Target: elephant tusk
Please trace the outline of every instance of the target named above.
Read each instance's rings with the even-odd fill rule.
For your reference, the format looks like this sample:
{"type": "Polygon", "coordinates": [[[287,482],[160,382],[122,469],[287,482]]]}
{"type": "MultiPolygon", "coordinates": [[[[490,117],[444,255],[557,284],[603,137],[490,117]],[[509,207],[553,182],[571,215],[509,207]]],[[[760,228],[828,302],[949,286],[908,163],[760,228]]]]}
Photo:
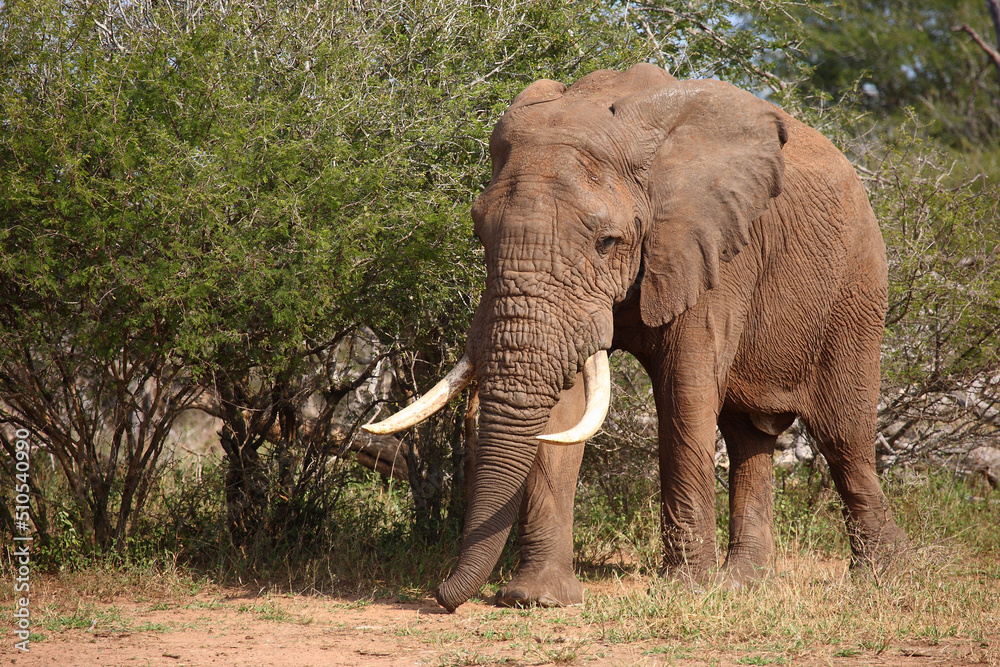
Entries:
{"type": "Polygon", "coordinates": [[[570,445],[583,442],[597,433],[605,419],[609,408],[611,388],[608,357],[606,350],[600,350],[586,360],[583,371],[586,400],[585,412],[579,423],[570,430],[555,434],[538,435],[536,438],[545,442],[563,445],[570,445]]]}
{"type": "Polygon", "coordinates": [[[366,425],[362,427],[366,432],[381,435],[394,433],[415,425],[423,421],[439,410],[468,385],[474,377],[475,370],[467,355],[463,355],[451,371],[428,392],[411,404],[383,421],[366,425]]]}

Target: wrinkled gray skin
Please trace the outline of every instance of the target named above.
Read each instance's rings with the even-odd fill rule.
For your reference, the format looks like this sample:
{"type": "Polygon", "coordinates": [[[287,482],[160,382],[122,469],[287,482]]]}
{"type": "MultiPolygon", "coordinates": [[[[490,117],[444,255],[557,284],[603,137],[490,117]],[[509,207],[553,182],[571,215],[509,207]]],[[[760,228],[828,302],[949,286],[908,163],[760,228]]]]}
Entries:
{"type": "Polygon", "coordinates": [[[874,466],[874,434],[879,385],[879,353],[887,295],[885,247],[864,190],[848,160],[820,134],[755,96],[719,81],[680,81],[647,63],[622,72],[598,71],[567,87],[554,81],[537,81],[516,97],[490,138],[493,180],[472,207],[475,229],[485,249],[488,279],[466,343],[476,370],[481,402],[476,466],[459,563],[435,596],[450,611],[477,592],[494,568],[512,523],[520,513],[521,561],[514,579],[497,593],[498,603],[572,604],[582,601],[582,588],[572,570],[572,503],[583,447],[540,444],[534,436],[571,427],[584,409],[576,373],[593,352],[615,348],[634,354],[651,376],[659,420],[659,451],[665,572],[701,581],[722,576],[737,584],[759,576],[773,555],[771,468],[776,437],[800,415],[827,459],[844,507],[855,564],[881,560],[906,544],[880,489],[874,466]],[[725,565],[717,572],[714,520],[714,436],[718,424],[731,456],[730,542],[725,565]]]}

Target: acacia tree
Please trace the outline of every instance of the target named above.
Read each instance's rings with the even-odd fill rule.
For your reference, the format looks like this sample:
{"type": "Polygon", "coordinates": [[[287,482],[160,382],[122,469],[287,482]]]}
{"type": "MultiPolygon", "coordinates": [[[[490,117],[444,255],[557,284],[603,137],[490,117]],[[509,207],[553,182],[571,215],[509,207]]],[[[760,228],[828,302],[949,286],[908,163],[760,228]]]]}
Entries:
{"type": "Polygon", "coordinates": [[[912,107],[924,128],[923,134],[952,149],[969,168],[985,171],[995,171],[1000,151],[1000,72],[985,47],[990,34],[1000,40],[990,16],[995,0],[838,0],[832,3],[788,5],[789,15],[801,25],[803,38],[797,47],[776,55],[775,65],[779,72],[788,65],[799,70],[803,61],[811,68],[804,85],[807,90],[837,101],[848,95],[873,114],[873,118],[886,123],[879,133],[887,135],[891,127],[906,123],[906,110],[912,107]]]}
{"type": "MultiPolygon", "coordinates": [[[[330,429],[337,403],[372,370],[368,364],[349,377],[334,372],[337,346],[368,324],[391,349],[406,395],[423,390],[462,340],[478,276],[466,207],[486,176],[485,139],[498,112],[521,86],[542,75],[575,78],[598,65],[634,58],[621,27],[609,27],[574,4],[515,3],[499,8],[454,6],[450,3],[288,4],[264,0],[254,3],[167,3],[11,2],[0,7],[2,74],[2,211],[13,224],[3,230],[0,371],[3,421],[38,432],[40,446],[59,460],[77,503],[73,513],[102,549],[116,541],[126,522],[108,525],[109,506],[135,523],[173,418],[195,402],[223,417],[231,529],[239,539],[259,523],[276,460],[301,481],[338,451],[330,429]],[[319,417],[305,418],[301,409],[308,400],[320,401],[319,417]]],[[[431,424],[423,446],[409,447],[411,483],[426,525],[439,521],[455,447],[454,430],[431,424]]]]}
{"type": "MultiPolygon", "coordinates": [[[[369,180],[363,175],[352,214],[379,220],[379,243],[361,268],[367,290],[360,295],[372,316],[369,320],[381,340],[398,342],[392,365],[400,398],[406,399],[426,391],[460,354],[482,279],[482,253],[472,234],[469,206],[489,178],[488,138],[494,124],[511,99],[529,82],[542,77],[573,80],[599,67],[620,67],[648,53],[648,48],[627,24],[600,20],[600,3],[511,3],[494,7],[441,3],[378,2],[351,11],[338,38],[349,52],[343,89],[351,94],[346,130],[369,180]]],[[[402,436],[417,531],[434,537],[449,523],[456,527],[464,474],[463,409],[458,406],[402,436]]]]}
{"type": "Polygon", "coordinates": [[[995,224],[1000,212],[999,186],[982,175],[966,175],[955,182],[958,165],[950,164],[945,154],[920,142],[916,123],[911,121],[894,141],[865,160],[871,169],[866,176],[888,249],[890,292],[883,352],[883,404],[880,414],[881,447],[890,460],[961,454],[992,439],[1000,420],[1000,233],[995,224]]]}
{"type": "MultiPolygon", "coordinates": [[[[127,524],[136,526],[173,419],[209,389],[226,391],[228,377],[260,383],[296,372],[295,360],[322,349],[356,325],[342,315],[341,290],[355,290],[354,256],[367,229],[329,225],[345,182],[342,140],[327,126],[294,122],[310,110],[295,104],[303,89],[278,86],[255,73],[286,70],[288,54],[276,49],[267,63],[255,62],[252,50],[243,53],[239,72],[226,70],[228,40],[253,17],[216,13],[217,25],[199,25],[194,8],[159,4],[14,3],[0,7],[3,70],[2,207],[5,219],[18,222],[4,228],[0,261],[3,276],[0,341],[1,412],[5,422],[30,428],[58,462],[76,502],[70,514],[102,550],[119,542],[127,524]]],[[[45,529],[45,498],[36,490],[36,526],[45,529]]],[[[243,462],[235,447],[231,461],[243,462]]],[[[287,19],[276,11],[270,21],[287,19]]]]}
{"type": "MultiPolygon", "coordinates": [[[[123,545],[126,533],[134,531],[153,482],[156,465],[174,418],[190,405],[196,392],[176,342],[182,335],[184,300],[163,290],[184,270],[184,257],[164,248],[181,249],[185,222],[175,206],[187,195],[175,184],[172,166],[191,168],[175,155],[169,161],[145,149],[151,138],[141,119],[150,111],[132,85],[119,86],[133,71],[116,69],[123,62],[92,21],[80,21],[60,3],[6,3],[0,10],[0,76],[2,80],[0,158],[0,209],[6,221],[0,239],[0,419],[9,426],[30,429],[33,441],[52,455],[76,505],[66,509],[93,544],[102,549],[123,545]]],[[[32,515],[43,540],[47,535],[49,503],[35,486],[32,515]]],[[[7,437],[3,446],[12,454],[7,437]]]]}

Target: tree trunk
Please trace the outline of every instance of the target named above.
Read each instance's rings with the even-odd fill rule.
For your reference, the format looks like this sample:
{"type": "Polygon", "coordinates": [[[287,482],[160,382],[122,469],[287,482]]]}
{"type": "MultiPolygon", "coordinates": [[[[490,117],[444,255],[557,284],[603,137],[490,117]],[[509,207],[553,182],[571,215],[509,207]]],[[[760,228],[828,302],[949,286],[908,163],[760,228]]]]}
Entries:
{"type": "Polygon", "coordinates": [[[227,525],[229,533],[234,543],[239,547],[245,546],[251,542],[257,531],[263,524],[266,495],[266,479],[259,456],[255,448],[245,439],[241,442],[232,429],[227,425],[221,433],[221,443],[227,454],[226,489],[227,525]]]}

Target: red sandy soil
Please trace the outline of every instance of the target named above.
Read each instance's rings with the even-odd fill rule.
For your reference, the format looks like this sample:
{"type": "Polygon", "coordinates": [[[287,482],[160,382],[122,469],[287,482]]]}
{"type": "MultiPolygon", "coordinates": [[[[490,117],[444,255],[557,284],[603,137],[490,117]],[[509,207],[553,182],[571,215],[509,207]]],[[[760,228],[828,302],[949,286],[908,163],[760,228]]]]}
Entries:
{"type": "Polygon", "coordinates": [[[443,665],[660,665],[677,664],[948,665],[984,662],[984,648],[959,642],[894,646],[879,653],[838,656],[835,648],[825,647],[792,655],[687,649],[682,645],[651,641],[616,643],[602,639],[603,630],[582,617],[582,607],[562,609],[503,610],[481,603],[466,603],[454,614],[447,614],[430,599],[411,602],[392,600],[354,600],[316,595],[260,595],[242,590],[217,588],[192,595],[158,592],[137,601],[134,593],[110,598],[58,591],[57,587],[42,592],[43,617],[35,629],[42,637],[30,644],[30,654],[15,650],[10,633],[0,648],[0,665],[29,666],[164,666],[241,665],[291,667],[311,665],[380,666],[443,665]]]}

